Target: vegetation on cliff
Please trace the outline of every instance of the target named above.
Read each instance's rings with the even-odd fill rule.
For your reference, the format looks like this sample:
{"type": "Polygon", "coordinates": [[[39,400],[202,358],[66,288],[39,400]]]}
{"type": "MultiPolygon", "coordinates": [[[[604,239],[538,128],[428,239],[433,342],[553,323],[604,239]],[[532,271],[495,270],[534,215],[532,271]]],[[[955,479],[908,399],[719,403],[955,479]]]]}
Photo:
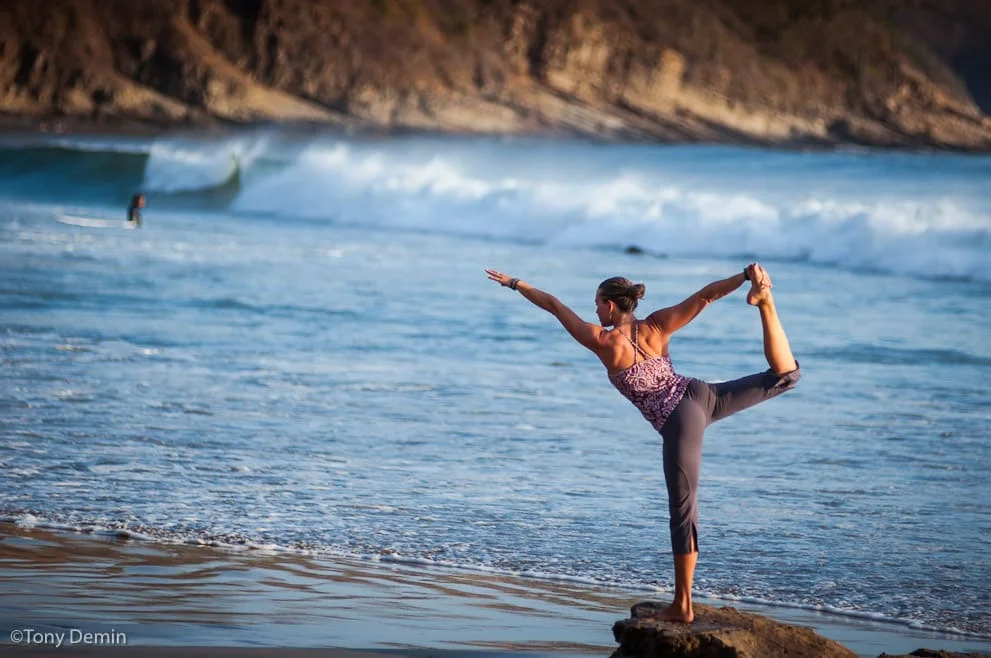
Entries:
{"type": "Polygon", "coordinates": [[[130,119],[169,125],[212,122],[307,121],[346,127],[486,133],[555,133],[626,139],[760,143],[860,143],[897,146],[929,146],[982,150],[991,148],[991,24],[991,8],[964,0],[585,0],[61,0],[9,0],[0,6],[0,114],[37,119],[61,117],[112,122],[130,119]]]}

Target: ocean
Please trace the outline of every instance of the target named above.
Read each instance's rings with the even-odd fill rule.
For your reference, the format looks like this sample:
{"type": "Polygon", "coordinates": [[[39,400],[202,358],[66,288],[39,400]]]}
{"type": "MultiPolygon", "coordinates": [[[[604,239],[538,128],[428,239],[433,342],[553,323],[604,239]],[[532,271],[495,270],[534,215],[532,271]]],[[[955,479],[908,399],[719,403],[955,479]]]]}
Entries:
{"type": "MultiPolygon", "coordinates": [[[[779,312],[804,375],[797,390],[709,427],[703,456],[696,592],[705,597],[816,611],[991,639],[991,157],[934,153],[779,151],[729,147],[595,144],[580,141],[419,136],[380,138],[269,128],[214,134],[128,135],[7,135],[0,144],[0,517],[20,525],[116,534],[149,541],[251,547],[629,588],[663,596],[674,587],[659,436],[610,384],[596,358],[573,342],[551,316],[485,279],[483,267],[497,268],[550,291],[592,321],[597,283],[616,274],[647,284],[641,314],[670,304],[758,259],[771,273],[779,312]],[[54,221],[61,214],[123,220],[129,195],[140,189],[149,199],[140,230],[71,226],[54,221]]],[[[672,360],[682,374],[718,381],[763,370],[760,322],[741,291],[714,304],[671,340],[672,360]]]]}

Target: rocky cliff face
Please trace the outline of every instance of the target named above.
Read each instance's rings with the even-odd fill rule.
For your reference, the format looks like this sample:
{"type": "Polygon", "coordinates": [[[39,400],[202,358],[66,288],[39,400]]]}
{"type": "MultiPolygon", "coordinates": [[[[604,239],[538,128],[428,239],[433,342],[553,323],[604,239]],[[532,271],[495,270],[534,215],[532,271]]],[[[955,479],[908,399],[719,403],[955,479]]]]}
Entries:
{"type": "Polygon", "coordinates": [[[60,117],[111,122],[133,120],[165,124],[278,120],[328,123],[343,127],[490,133],[554,133],[625,139],[754,143],[857,143],[989,150],[991,142],[991,9],[966,0],[740,0],[241,0],[8,0],[0,5],[0,114],[37,119],[60,117]]]}

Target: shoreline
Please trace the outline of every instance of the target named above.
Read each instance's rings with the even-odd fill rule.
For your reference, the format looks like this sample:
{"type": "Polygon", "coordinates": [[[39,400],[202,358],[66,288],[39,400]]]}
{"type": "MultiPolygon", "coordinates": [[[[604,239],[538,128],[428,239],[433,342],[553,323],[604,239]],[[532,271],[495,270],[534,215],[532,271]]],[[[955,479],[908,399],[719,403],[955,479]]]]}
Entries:
{"type": "MultiPolygon", "coordinates": [[[[251,647],[250,655],[267,655],[264,648],[290,648],[293,655],[313,655],[304,650],[331,647],[339,658],[399,652],[527,654],[567,657],[608,656],[616,647],[611,632],[612,623],[628,616],[630,604],[650,598],[647,593],[532,578],[355,558],[294,555],[261,550],[237,551],[208,546],[179,545],[39,528],[24,528],[3,521],[0,525],[0,608],[6,621],[0,640],[10,652],[12,631],[27,629],[46,632],[124,634],[127,646],[158,647],[151,655],[239,655],[251,647]]],[[[788,624],[808,626],[863,656],[909,653],[919,648],[991,652],[991,640],[947,634],[821,612],[733,602],[731,606],[788,624]]],[[[44,648],[19,646],[21,653],[37,656],[44,648]]],[[[727,607],[728,601],[698,600],[702,603],[727,607]]]]}
{"type": "Polygon", "coordinates": [[[727,147],[773,151],[829,153],[853,151],[923,155],[939,154],[963,156],[983,156],[991,154],[991,148],[950,147],[937,144],[877,144],[853,141],[825,140],[809,138],[786,140],[754,139],[742,140],[660,140],[628,139],[612,136],[571,133],[553,130],[513,133],[455,131],[388,127],[356,122],[339,124],[327,122],[269,120],[265,121],[235,122],[216,119],[182,122],[165,122],[128,118],[99,119],[67,116],[33,117],[0,114],[0,135],[26,135],[154,137],[173,135],[222,135],[269,128],[294,133],[313,131],[324,133],[338,133],[344,137],[386,139],[390,138],[425,137],[456,139],[482,139],[572,141],[599,144],[684,147],[727,147]]]}

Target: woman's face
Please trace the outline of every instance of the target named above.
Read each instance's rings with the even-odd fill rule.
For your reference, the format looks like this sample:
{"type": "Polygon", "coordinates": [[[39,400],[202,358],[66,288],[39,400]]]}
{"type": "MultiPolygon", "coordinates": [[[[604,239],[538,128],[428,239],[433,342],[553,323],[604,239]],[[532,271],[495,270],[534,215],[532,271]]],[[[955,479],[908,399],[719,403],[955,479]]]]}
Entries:
{"type": "Polygon", "coordinates": [[[614,323],[612,321],[613,303],[611,302],[607,302],[602,299],[599,291],[597,290],[595,297],[595,303],[596,313],[599,321],[602,326],[610,326],[614,323]]]}

